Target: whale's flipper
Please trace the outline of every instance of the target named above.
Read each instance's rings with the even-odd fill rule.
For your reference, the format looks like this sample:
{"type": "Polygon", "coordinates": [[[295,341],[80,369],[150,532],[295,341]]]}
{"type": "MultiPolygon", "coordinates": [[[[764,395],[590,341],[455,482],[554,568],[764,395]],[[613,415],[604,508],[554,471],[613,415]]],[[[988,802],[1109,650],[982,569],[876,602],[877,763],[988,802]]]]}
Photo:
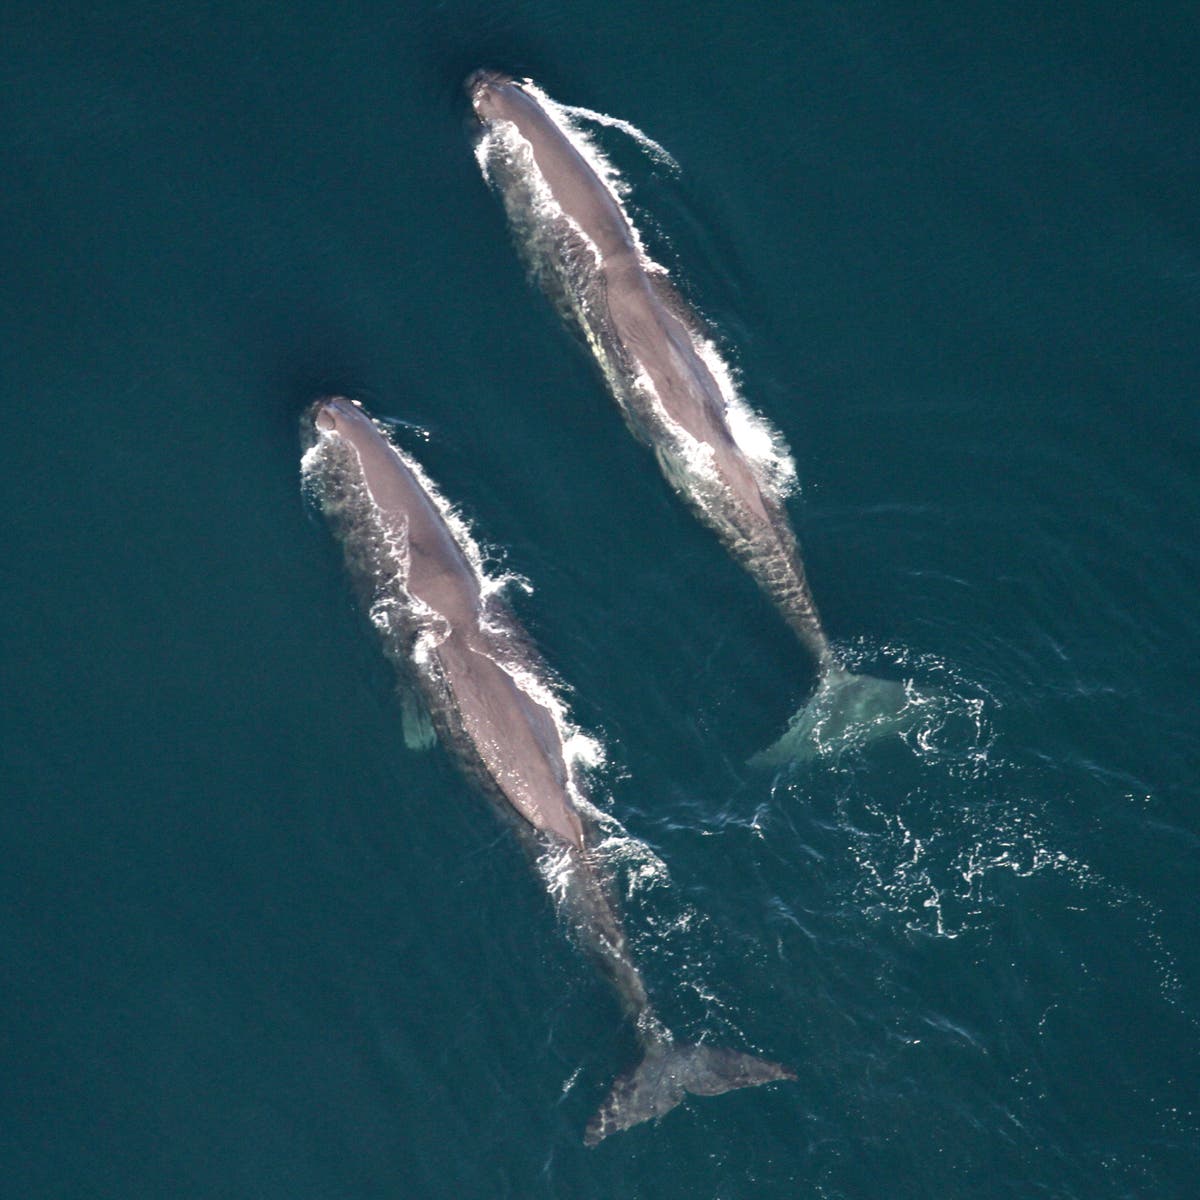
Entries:
{"type": "Polygon", "coordinates": [[[429,711],[418,695],[411,688],[404,687],[400,689],[403,740],[408,750],[427,751],[436,744],[437,736],[429,711]]]}
{"type": "Polygon", "coordinates": [[[588,1123],[584,1138],[585,1146],[595,1146],[606,1137],[644,1121],[662,1116],[678,1105],[687,1093],[708,1096],[778,1080],[796,1079],[795,1072],[777,1063],[726,1048],[655,1040],[651,1042],[642,1060],[635,1068],[618,1079],[601,1107],[588,1123]]]}
{"type": "Polygon", "coordinates": [[[767,768],[811,759],[823,753],[904,731],[914,719],[917,696],[902,682],[852,673],[836,667],[827,673],[811,698],[792,718],[787,729],[777,742],[750,758],[750,766],[767,768]]]}

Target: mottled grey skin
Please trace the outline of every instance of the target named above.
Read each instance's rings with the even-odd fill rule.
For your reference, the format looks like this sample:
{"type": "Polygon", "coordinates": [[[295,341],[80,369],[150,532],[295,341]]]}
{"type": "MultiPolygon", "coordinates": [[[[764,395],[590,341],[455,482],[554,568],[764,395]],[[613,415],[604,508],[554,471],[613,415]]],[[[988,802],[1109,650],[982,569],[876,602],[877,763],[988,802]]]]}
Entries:
{"type": "Polygon", "coordinates": [[[511,613],[499,602],[482,594],[476,572],[420,479],[364,410],[344,398],[320,400],[310,412],[306,441],[320,441],[319,477],[321,504],[345,550],[347,564],[384,643],[408,683],[417,685],[443,743],[515,824],[531,853],[559,852],[554,890],[578,939],[609,980],[642,1045],[643,1061],[618,1081],[588,1127],[584,1142],[594,1145],[609,1134],[669,1111],[689,1092],[702,1096],[794,1075],[777,1064],[729,1050],[675,1043],[652,1009],[606,883],[594,860],[590,829],[572,798],[560,731],[551,711],[520,688],[502,663],[537,675],[545,671],[511,613]]]}
{"type": "Polygon", "coordinates": [[[753,470],[731,434],[719,385],[695,349],[689,326],[696,318],[660,277],[647,273],[628,223],[608,189],[535,98],[510,76],[481,70],[468,79],[466,87],[478,119],[484,126],[510,121],[531,148],[535,163],[558,205],[597,248],[601,286],[593,290],[592,303],[605,309],[586,318],[594,349],[598,342],[624,361],[626,371],[640,369],[649,377],[669,420],[711,451],[721,485],[720,497],[707,496],[703,505],[669,462],[674,434],[665,428],[661,418],[635,390],[624,390],[619,398],[636,433],[657,451],[669,478],[773,600],[823,673],[840,671],[817,613],[791,527],[781,504],[763,492],[753,470]]]}

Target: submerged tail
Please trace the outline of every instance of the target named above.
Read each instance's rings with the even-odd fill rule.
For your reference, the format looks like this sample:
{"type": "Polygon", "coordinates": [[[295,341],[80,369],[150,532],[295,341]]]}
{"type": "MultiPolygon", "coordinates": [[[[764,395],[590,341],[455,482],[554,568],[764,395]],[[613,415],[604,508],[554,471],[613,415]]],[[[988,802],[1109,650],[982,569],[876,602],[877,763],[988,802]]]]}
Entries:
{"type": "Polygon", "coordinates": [[[775,744],[750,759],[751,766],[770,767],[810,759],[828,751],[903,731],[915,716],[917,696],[902,682],[853,673],[836,666],[826,673],[813,696],[792,718],[786,731],[775,744]]]}
{"type": "Polygon", "coordinates": [[[606,1137],[644,1121],[664,1115],[679,1104],[687,1094],[708,1096],[778,1080],[796,1079],[795,1072],[777,1063],[729,1049],[655,1039],[649,1042],[642,1060],[636,1067],[618,1079],[601,1107],[588,1123],[584,1138],[585,1146],[595,1146],[606,1137]]]}

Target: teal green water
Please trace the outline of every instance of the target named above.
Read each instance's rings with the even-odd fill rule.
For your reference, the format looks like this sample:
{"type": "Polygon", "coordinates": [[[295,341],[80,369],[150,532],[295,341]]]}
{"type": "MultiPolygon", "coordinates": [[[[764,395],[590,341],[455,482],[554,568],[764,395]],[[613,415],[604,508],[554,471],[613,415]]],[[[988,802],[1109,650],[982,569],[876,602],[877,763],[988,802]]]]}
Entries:
{"type": "Polygon", "coordinates": [[[1190,1198],[1200,1175],[1200,824],[1197,817],[1200,507],[1197,33],[1190,6],[1065,5],[1048,16],[996,6],[558,4],[6,8],[0,19],[3,487],[0,1193],[7,1197],[973,1197],[1190,1198]],[[322,390],[346,391],[409,425],[400,434],[505,565],[535,584],[517,609],[608,756],[596,797],[670,866],[671,881],[641,890],[626,916],[663,1016],[682,1033],[757,1049],[795,1065],[798,1083],[706,1100],[586,1151],[581,1128],[633,1048],[604,985],[570,947],[517,847],[442,755],[406,752],[390,675],[353,603],[335,548],[298,493],[299,412],[322,390]],[[624,428],[591,363],[528,284],[471,154],[460,79],[481,63],[533,74],[553,97],[633,120],[682,164],[676,178],[614,130],[603,133],[648,240],[717,329],[750,401],[786,433],[803,483],[790,508],[830,634],[856,663],[945,696],[945,715],[919,738],[857,747],[763,778],[743,763],[776,736],[811,684],[798,647],[754,587],[680,504],[624,428]]]}

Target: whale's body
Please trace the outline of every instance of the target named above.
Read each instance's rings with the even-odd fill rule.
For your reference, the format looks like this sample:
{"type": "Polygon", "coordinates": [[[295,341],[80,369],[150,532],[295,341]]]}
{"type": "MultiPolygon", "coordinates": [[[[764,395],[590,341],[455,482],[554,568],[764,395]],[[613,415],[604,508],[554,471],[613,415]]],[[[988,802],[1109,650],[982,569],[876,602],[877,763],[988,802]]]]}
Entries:
{"type": "MultiPolygon", "coordinates": [[[[338,442],[345,460],[344,469],[361,480],[363,510],[353,514],[340,536],[365,548],[372,516],[380,554],[390,551],[397,556],[396,570],[404,570],[403,596],[372,597],[375,620],[402,627],[396,631],[421,662],[411,664],[423,692],[430,693],[429,711],[445,742],[467,757],[472,774],[484,779],[531,826],[581,851],[584,843],[582,823],[569,794],[568,771],[559,730],[550,713],[532,699],[503,665],[512,655],[512,629],[497,605],[486,606],[476,571],[410,463],[405,461],[362,409],[343,399],[330,399],[317,408],[314,423],[319,432],[338,442]]],[[[367,586],[397,585],[397,574],[377,581],[372,569],[367,586]]]]}
{"type": "Polygon", "coordinates": [[[486,178],[501,196],[518,243],[534,274],[566,317],[580,329],[633,433],[653,450],[668,481],[759,584],[812,657],[817,676],[815,692],[777,745],[757,759],[764,764],[800,757],[837,742],[850,727],[867,730],[871,736],[899,727],[908,696],[900,683],[851,673],[839,661],[824,630],[783,501],[792,462],[783,453],[763,454],[762,443],[778,441],[763,421],[744,407],[697,318],[666,279],[666,273],[645,254],[604,165],[563,116],[563,111],[530,83],[495,72],[478,71],[465,84],[483,133],[476,153],[486,178]],[[749,422],[756,435],[747,440],[742,431],[749,422]]]}
{"type": "Polygon", "coordinates": [[[504,75],[480,71],[466,84],[479,122],[495,137],[488,146],[484,165],[540,275],[579,323],[634,433],[655,451],[670,482],[710,526],[777,605],[822,672],[837,667],[810,590],[793,533],[780,499],[736,440],[730,424],[727,399],[713,369],[699,351],[698,322],[656,266],[646,258],[614,192],[543,103],[539,93],[504,75]]]}
{"type": "Polygon", "coordinates": [[[669,1111],[689,1092],[704,1095],[794,1076],[780,1065],[732,1050],[676,1043],[653,1012],[594,849],[587,806],[565,749],[561,719],[544,666],[506,605],[485,590],[469,537],[456,523],[416,463],[401,452],[356,403],[332,397],[314,405],[306,427],[305,475],[340,541],[362,601],[405,685],[415,688],[443,744],[514,825],[530,852],[541,860],[555,859],[553,889],[577,936],[612,985],[641,1042],[644,1059],[619,1081],[588,1126],[585,1141],[592,1146],[609,1134],[669,1111]]]}

